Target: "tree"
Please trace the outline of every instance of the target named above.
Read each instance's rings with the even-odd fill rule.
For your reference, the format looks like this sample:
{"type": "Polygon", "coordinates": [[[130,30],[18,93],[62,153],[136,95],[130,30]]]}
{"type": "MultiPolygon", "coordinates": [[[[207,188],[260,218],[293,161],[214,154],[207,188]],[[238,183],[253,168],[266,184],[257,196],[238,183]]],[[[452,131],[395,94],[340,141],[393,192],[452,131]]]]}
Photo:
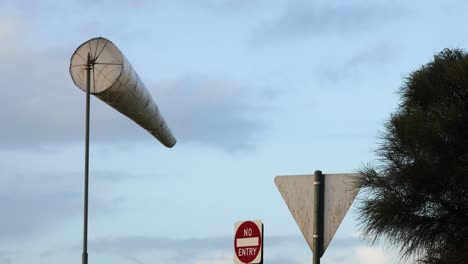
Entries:
{"type": "Polygon", "coordinates": [[[420,263],[466,263],[468,259],[468,54],[460,49],[446,49],[434,56],[432,61],[409,74],[400,90],[401,102],[398,109],[391,115],[385,126],[380,145],[376,152],[378,157],[377,165],[368,165],[361,170],[362,175],[358,183],[367,195],[362,201],[359,211],[363,236],[374,242],[384,239],[388,243],[397,247],[404,257],[415,257],[420,263]]]}

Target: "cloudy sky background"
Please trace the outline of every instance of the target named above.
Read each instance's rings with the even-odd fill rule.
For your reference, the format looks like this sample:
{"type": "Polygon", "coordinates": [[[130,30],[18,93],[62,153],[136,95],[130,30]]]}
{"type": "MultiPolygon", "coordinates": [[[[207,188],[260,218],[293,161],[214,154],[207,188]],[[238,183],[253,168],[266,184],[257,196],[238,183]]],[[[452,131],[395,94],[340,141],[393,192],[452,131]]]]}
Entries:
{"type": "MultiPolygon", "coordinates": [[[[209,0],[183,1],[110,0],[54,1],[0,0],[0,86],[2,90],[0,118],[3,123],[0,135],[0,264],[43,263],[81,263],[84,113],[84,93],[73,85],[68,70],[70,56],[79,44],[93,37],[102,36],[110,39],[122,50],[146,84],[179,142],[173,149],[167,149],[131,121],[94,98],[91,106],[90,195],[89,249],[90,263],[181,263],[198,264],[233,263],[233,223],[238,220],[261,219],[265,225],[265,263],[303,264],[311,262],[311,253],[273,182],[275,175],[314,173],[317,168],[326,173],[355,171],[362,165],[375,159],[374,152],[383,123],[398,106],[397,91],[407,74],[430,60],[433,55],[445,48],[467,48],[468,28],[463,26],[468,6],[464,1],[326,1],[209,0]]],[[[356,216],[352,211],[344,220],[323,258],[323,263],[397,263],[395,251],[385,246],[372,247],[359,238],[356,216]]]]}

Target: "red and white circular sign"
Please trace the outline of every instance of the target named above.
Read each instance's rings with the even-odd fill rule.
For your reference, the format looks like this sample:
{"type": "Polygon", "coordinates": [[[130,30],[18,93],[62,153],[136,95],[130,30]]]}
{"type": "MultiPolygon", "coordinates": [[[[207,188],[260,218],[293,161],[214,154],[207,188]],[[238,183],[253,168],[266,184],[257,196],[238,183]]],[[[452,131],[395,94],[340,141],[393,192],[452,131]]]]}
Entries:
{"type": "Polygon", "coordinates": [[[236,260],[240,261],[240,263],[261,263],[262,257],[262,223],[259,221],[247,221],[236,224],[237,228],[235,231],[234,246],[236,260]]]}

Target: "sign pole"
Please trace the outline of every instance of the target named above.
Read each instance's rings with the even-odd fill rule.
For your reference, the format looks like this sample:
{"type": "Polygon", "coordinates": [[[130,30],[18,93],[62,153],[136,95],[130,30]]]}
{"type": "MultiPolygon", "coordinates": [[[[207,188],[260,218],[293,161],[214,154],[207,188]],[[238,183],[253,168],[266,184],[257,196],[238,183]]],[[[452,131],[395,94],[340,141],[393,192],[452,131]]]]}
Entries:
{"type": "Polygon", "coordinates": [[[87,61],[87,65],[85,69],[86,71],[86,106],[85,129],[85,157],[84,180],[84,208],[83,231],[83,243],[82,264],[88,264],[87,242],[88,228],[88,189],[89,183],[88,185],[89,173],[89,146],[90,108],[90,77],[91,79],[90,73],[92,66],[91,58],[88,52],[87,61]]]}
{"type": "Polygon", "coordinates": [[[320,259],[322,255],[323,249],[323,230],[324,222],[323,224],[324,216],[324,176],[320,170],[314,172],[314,216],[314,228],[313,241],[314,241],[313,245],[314,249],[313,256],[313,264],[320,264],[320,259]]]}

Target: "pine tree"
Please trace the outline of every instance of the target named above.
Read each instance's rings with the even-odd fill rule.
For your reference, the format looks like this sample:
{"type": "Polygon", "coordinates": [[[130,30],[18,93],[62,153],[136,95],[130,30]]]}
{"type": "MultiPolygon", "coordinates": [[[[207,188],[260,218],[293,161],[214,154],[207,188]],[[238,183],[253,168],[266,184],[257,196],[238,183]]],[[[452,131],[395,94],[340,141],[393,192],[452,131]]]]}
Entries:
{"type": "Polygon", "coordinates": [[[380,145],[376,152],[379,158],[376,165],[369,165],[361,170],[360,187],[364,189],[366,196],[363,200],[359,209],[362,230],[365,237],[375,242],[381,239],[401,250],[402,257],[416,257],[420,263],[468,263],[468,54],[460,49],[446,49],[433,57],[432,61],[409,74],[400,90],[401,102],[398,108],[390,117],[385,126],[380,145]]]}

